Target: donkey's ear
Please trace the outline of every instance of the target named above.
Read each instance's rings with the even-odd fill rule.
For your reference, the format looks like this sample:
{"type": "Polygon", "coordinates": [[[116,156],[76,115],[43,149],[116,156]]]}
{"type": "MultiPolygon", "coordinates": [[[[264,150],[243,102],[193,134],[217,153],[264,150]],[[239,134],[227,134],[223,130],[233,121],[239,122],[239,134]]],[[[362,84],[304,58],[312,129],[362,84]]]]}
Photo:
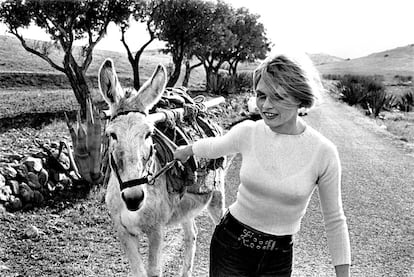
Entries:
{"type": "Polygon", "coordinates": [[[115,104],[119,103],[120,99],[124,98],[124,92],[119,82],[115,69],[113,61],[110,59],[106,59],[101,66],[99,72],[98,76],[99,88],[100,92],[105,100],[111,107],[115,104]]]}
{"type": "Polygon", "coordinates": [[[160,64],[158,65],[151,78],[146,81],[141,88],[138,93],[138,98],[141,103],[145,108],[146,113],[160,100],[165,89],[167,81],[167,72],[164,66],[160,64]]]}

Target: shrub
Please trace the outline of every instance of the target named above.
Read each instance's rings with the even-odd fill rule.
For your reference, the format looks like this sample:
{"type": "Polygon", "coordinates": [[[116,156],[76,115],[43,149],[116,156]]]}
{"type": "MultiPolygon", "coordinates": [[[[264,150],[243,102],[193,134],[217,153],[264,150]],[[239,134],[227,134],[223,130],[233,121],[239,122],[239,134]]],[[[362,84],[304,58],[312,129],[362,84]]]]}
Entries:
{"type": "Polygon", "coordinates": [[[401,96],[401,100],[399,105],[399,109],[402,111],[407,112],[411,111],[413,106],[414,106],[414,95],[413,90],[409,90],[411,91],[408,91],[404,94],[401,96]]]}
{"type": "Polygon", "coordinates": [[[208,81],[209,82],[208,86],[210,90],[211,93],[221,95],[226,95],[231,93],[234,92],[234,85],[231,76],[222,72],[217,73],[219,74],[211,74],[208,81]]]}
{"type": "Polygon", "coordinates": [[[412,80],[413,76],[407,75],[408,76],[400,75],[396,75],[395,74],[394,79],[396,79],[398,83],[404,83],[402,84],[412,82],[412,80]]]}
{"type": "Polygon", "coordinates": [[[346,75],[339,77],[340,81],[336,84],[341,94],[340,99],[352,106],[353,105],[360,104],[362,107],[367,109],[375,115],[373,116],[377,116],[387,101],[387,97],[384,86],[382,82],[384,78],[380,75],[371,76],[355,75],[346,75]]]}
{"type": "Polygon", "coordinates": [[[251,71],[243,71],[239,73],[234,77],[235,90],[237,93],[241,93],[246,91],[250,91],[252,89],[253,81],[253,72],[251,71]]]}

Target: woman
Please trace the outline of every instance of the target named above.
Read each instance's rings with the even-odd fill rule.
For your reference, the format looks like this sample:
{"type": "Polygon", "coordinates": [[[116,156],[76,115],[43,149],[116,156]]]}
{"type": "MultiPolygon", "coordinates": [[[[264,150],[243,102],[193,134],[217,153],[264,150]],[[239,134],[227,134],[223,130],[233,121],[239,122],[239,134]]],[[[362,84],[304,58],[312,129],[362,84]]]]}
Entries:
{"type": "Polygon", "coordinates": [[[256,103],[262,119],[256,122],[248,120],[238,124],[222,137],[202,139],[191,145],[179,148],[175,153],[175,158],[185,162],[191,155],[207,158],[213,158],[241,152],[242,162],[240,173],[241,184],[238,189],[237,199],[230,207],[213,234],[210,249],[210,277],[230,276],[291,276],[292,269],[293,245],[292,235],[299,231],[301,220],[305,212],[314,189],[318,188],[332,262],[335,267],[336,277],[350,276],[350,265],[351,259],[348,229],[342,206],[341,193],[341,169],[338,152],[334,144],[298,117],[298,108],[310,108],[314,104],[317,93],[322,88],[318,73],[307,57],[293,56],[286,54],[278,54],[266,59],[253,73],[253,87],[256,94],[256,103]]]}

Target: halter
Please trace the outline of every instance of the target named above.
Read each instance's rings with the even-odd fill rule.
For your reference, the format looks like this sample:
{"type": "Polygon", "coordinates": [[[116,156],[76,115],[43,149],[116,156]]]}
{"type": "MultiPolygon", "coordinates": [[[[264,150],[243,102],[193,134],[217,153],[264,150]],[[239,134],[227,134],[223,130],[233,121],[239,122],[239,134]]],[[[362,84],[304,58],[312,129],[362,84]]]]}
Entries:
{"type": "MultiPolygon", "coordinates": [[[[126,182],[123,182],[121,177],[119,173],[119,170],[112,153],[110,153],[110,162],[111,166],[114,171],[119,184],[120,184],[120,189],[121,191],[127,188],[138,186],[144,184],[154,185],[157,178],[166,172],[173,167],[178,160],[175,159],[165,164],[165,166],[161,168],[158,172],[154,173],[150,171],[154,166],[155,160],[155,156],[154,145],[151,145],[151,148],[149,157],[146,161],[145,166],[146,164],[146,172],[147,172],[146,176],[137,179],[133,179],[126,182]]],[[[146,116],[148,115],[141,111],[136,111],[131,110],[127,111],[123,111],[114,115],[111,119],[112,120],[120,115],[125,115],[131,112],[137,112],[141,113],[146,116]]]]}

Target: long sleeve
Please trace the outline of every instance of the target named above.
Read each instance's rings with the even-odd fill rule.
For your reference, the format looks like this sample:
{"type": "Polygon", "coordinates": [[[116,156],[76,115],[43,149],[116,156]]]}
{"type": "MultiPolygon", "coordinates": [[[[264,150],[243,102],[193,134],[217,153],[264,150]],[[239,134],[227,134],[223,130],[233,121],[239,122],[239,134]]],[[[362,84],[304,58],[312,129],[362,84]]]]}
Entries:
{"type": "Polygon", "coordinates": [[[197,141],[193,144],[193,151],[196,156],[204,158],[208,158],[212,159],[240,152],[240,142],[246,134],[246,131],[248,134],[248,128],[249,122],[245,121],[235,126],[231,129],[224,135],[219,137],[212,137],[201,139],[197,141]]]}
{"type": "Polygon", "coordinates": [[[351,264],[351,259],[350,242],[347,224],[342,205],[341,188],[341,167],[338,153],[336,147],[332,145],[330,145],[320,153],[323,155],[322,170],[318,182],[320,201],[324,219],[329,249],[332,257],[332,265],[351,264]]]}

